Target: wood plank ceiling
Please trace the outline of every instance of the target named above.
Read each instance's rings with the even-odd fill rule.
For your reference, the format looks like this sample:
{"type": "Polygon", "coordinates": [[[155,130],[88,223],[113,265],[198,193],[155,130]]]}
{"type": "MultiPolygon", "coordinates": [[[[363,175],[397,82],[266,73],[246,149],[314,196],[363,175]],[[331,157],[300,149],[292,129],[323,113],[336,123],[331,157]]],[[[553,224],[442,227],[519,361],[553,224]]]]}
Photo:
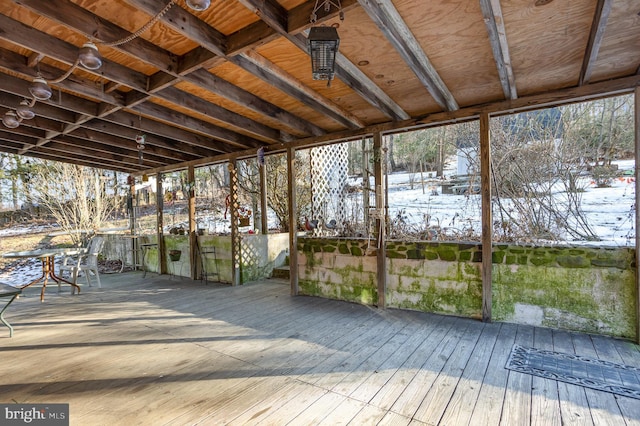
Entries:
{"type": "Polygon", "coordinates": [[[431,120],[471,117],[488,104],[507,111],[521,105],[551,104],[559,92],[564,97],[631,91],[639,83],[640,47],[640,0],[382,0],[341,0],[344,21],[339,19],[337,7],[319,8],[317,25],[336,25],[341,39],[334,82],[313,81],[305,36],[316,0],[212,0],[209,8],[198,13],[179,0],[146,31],[127,43],[109,47],[110,42],[138,33],[170,0],[0,0],[0,116],[16,108],[29,94],[28,87],[39,72],[48,81],[62,75],[75,63],[80,46],[94,39],[103,58],[103,66],[93,72],[78,66],[68,78],[54,85],[52,99],[34,104],[35,119],[23,120],[15,130],[0,125],[0,151],[127,172],[168,169],[254,151],[263,146],[272,151],[301,140],[322,141],[364,134],[375,128],[409,128],[431,120]],[[144,155],[140,162],[135,136],[146,135],[144,155]]]}

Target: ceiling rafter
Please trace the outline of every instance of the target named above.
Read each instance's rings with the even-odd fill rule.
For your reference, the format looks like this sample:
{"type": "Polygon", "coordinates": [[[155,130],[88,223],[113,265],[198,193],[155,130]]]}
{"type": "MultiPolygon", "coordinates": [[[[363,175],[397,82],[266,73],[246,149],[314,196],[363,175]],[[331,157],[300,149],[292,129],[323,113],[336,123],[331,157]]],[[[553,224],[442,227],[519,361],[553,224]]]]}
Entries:
{"type": "MultiPolygon", "coordinates": [[[[167,51],[141,38],[136,38],[132,41],[113,48],[139,59],[159,69],[149,80],[153,80],[145,92],[138,92],[139,97],[135,103],[149,99],[149,93],[161,94],[162,90],[181,81],[187,81],[233,101],[238,104],[253,111],[279,121],[283,124],[307,135],[316,135],[325,134],[323,130],[300,118],[295,116],[260,98],[217,77],[215,85],[202,85],[202,78],[193,78],[189,73],[202,72],[207,72],[201,69],[190,69],[187,73],[181,72],[178,65],[179,58],[167,51]]],[[[107,42],[121,39],[132,35],[128,31],[66,0],[54,3],[35,0],[25,0],[22,4],[37,12],[41,15],[81,32],[89,38],[93,37],[107,42]]],[[[221,115],[217,115],[218,119],[233,124],[233,118],[227,120],[221,115]]],[[[246,126],[242,123],[238,123],[242,128],[246,126]]]]}
{"type": "Polygon", "coordinates": [[[409,67],[427,89],[434,99],[443,109],[451,111],[459,109],[459,107],[454,97],[428,58],[426,54],[390,0],[358,0],[360,4],[381,31],[394,47],[409,67]]]}
{"type": "Polygon", "coordinates": [[[579,78],[579,86],[589,83],[604,34],[608,19],[612,8],[613,0],[598,0],[597,3],[587,45],[584,56],[579,78]]]}
{"type": "Polygon", "coordinates": [[[480,4],[483,16],[487,29],[490,44],[492,49],[505,99],[518,99],[514,72],[512,67],[503,15],[499,0],[480,0],[480,4]]]}
{"type": "MultiPolygon", "coordinates": [[[[70,44],[28,27],[3,15],[0,15],[0,27],[9,26],[16,31],[0,32],[0,38],[16,43],[31,50],[45,52],[51,58],[70,64],[74,62],[77,55],[77,48],[70,44]]],[[[103,59],[103,65],[99,70],[92,73],[126,85],[142,92],[146,92],[146,78],[143,74],[132,71],[127,68],[103,59]],[[121,72],[112,74],[110,70],[126,69],[127,73],[121,72]]],[[[106,95],[98,90],[85,85],[72,86],[73,91],[94,99],[99,95],[101,100],[120,106],[117,99],[112,95],[106,95]]],[[[209,128],[211,137],[227,142],[234,143],[240,139],[232,135],[227,139],[220,136],[229,135],[229,131],[213,125],[202,122],[198,127],[202,129],[209,128]]],[[[279,136],[270,128],[257,124],[249,127],[260,132],[260,136],[272,142],[280,142],[279,136]]],[[[222,111],[219,106],[215,112],[224,114],[227,119],[234,118],[247,120],[238,114],[227,110],[222,111]]],[[[181,100],[197,104],[200,98],[181,91],[181,100]]],[[[74,84],[70,78],[59,84],[64,85],[74,84]]],[[[254,143],[248,146],[259,146],[263,144],[254,139],[254,143]]],[[[31,74],[24,75],[33,78],[33,70],[28,70],[31,74]]],[[[167,120],[167,116],[160,115],[159,119],[167,120]]],[[[129,92],[126,96],[131,97],[133,92],[129,92]]],[[[163,95],[156,94],[160,99],[163,95]]],[[[199,113],[197,109],[193,111],[199,113]]]]}
{"type": "MultiPolygon", "coordinates": [[[[277,65],[270,62],[265,58],[261,59],[264,69],[257,68],[254,62],[256,58],[255,54],[248,54],[246,50],[239,50],[236,55],[226,55],[225,37],[218,33],[205,23],[182,8],[171,8],[168,13],[161,18],[162,22],[214,53],[225,58],[246,71],[262,79],[302,103],[318,111],[323,111],[330,114],[333,119],[348,128],[352,128],[363,123],[354,122],[354,116],[343,109],[344,116],[338,116],[333,112],[336,108],[335,104],[323,96],[307,87],[302,87],[300,82],[287,73],[278,73],[272,74],[266,71],[278,69],[277,65]],[[215,33],[215,37],[210,36],[215,33]]],[[[125,0],[129,3],[141,8],[151,15],[157,7],[151,0],[125,0]]],[[[271,15],[272,11],[266,14],[271,15]]]]}
{"type": "MultiPolygon", "coordinates": [[[[272,1],[240,0],[240,2],[259,16],[277,33],[286,38],[308,55],[307,37],[300,32],[311,26],[310,15],[316,1],[309,1],[299,6],[288,13],[272,1]]],[[[336,59],[336,66],[335,75],[370,104],[379,109],[390,118],[397,120],[409,119],[409,115],[394,101],[372,80],[342,54],[338,52],[336,59]]],[[[318,18],[316,25],[338,15],[338,11],[333,9],[329,11],[322,9],[317,12],[318,18]]],[[[343,11],[357,5],[356,0],[352,0],[348,2],[342,2],[343,11]]]]}

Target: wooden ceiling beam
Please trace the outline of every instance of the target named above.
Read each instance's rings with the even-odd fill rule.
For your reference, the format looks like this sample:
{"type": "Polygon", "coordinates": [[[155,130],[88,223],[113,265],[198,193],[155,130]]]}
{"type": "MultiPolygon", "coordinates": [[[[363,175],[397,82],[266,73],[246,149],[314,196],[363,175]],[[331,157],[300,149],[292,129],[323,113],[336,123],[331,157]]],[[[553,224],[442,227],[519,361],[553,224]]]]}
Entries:
{"type": "Polygon", "coordinates": [[[452,111],[459,108],[454,97],[428,58],[426,54],[396,9],[391,0],[358,0],[359,3],[404,60],[409,67],[427,89],[436,102],[445,110],[452,111]]]}
{"type": "Polygon", "coordinates": [[[584,56],[579,78],[579,85],[581,86],[589,82],[596,62],[599,50],[604,34],[612,6],[614,0],[598,0],[597,2],[589,37],[584,56]]]}
{"type": "MultiPolygon", "coordinates": [[[[226,53],[226,37],[192,14],[181,8],[171,8],[168,13],[161,18],[163,22],[215,54],[226,58],[252,74],[277,87],[301,102],[319,111],[327,111],[327,105],[331,102],[317,94],[310,96],[306,94],[301,98],[300,82],[289,75],[278,73],[274,73],[279,77],[273,80],[274,75],[268,70],[259,68],[250,60],[241,60],[236,57],[228,57],[226,53]]],[[[152,0],[127,0],[127,2],[151,14],[157,7],[152,0]]],[[[346,126],[352,128],[356,126],[353,122],[346,126]]],[[[345,119],[340,117],[340,122],[345,123],[345,119]]],[[[332,118],[336,119],[335,114],[331,112],[332,118]]],[[[306,87],[305,92],[312,91],[306,87]]],[[[244,56],[243,52],[237,56],[244,56]]],[[[270,66],[276,67],[274,63],[270,66]]]]}
{"type": "MultiPolygon", "coordinates": [[[[274,32],[286,38],[306,54],[308,54],[307,39],[305,35],[298,33],[311,26],[310,17],[316,1],[309,1],[288,12],[272,1],[241,0],[241,3],[254,12],[270,26],[274,32]],[[294,20],[295,24],[291,24],[290,20],[294,20]]],[[[409,115],[374,82],[370,79],[354,64],[339,52],[336,59],[336,76],[365,100],[382,111],[385,115],[395,120],[408,119],[409,115]]],[[[332,8],[328,12],[323,9],[316,11],[317,17],[316,25],[337,15],[338,11],[332,8]]],[[[358,5],[356,0],[350,0],[342,3],[342,12],[358,5]]],[[[287,88],[278,87],[292,96],[298,97],[289,93],[287,88]]],[[[251,53],[245,49],[243,53],[250,55],[251,53]]]]}
{"type": "MultiPolygon", "coordinates": [[[[38,13],[84,34],[89,34],[99,40],[112,41],[123,39],[133,35],[124,29],[72,3],[68,0],[62,0],[56,4],[34,0],[27,0],[21,4],[38,13]]],[[[193,79],[187,74],[183,76],[178,74],[178,58],[169,52],[141,38],[136,38],[126,43],[113,47],[161,70],[154,74],[148,88],[135,99],[135,103],[148,99],[148,93],[158,93],[183,79],[197,84],[201,80],[193,79]]],[[[201,86],[206,89],[231,100],[262,115],[266,115],[276,120],[287,119],[283,124],[291,126],[300,131],[313,125],[249,93],[217,77],[218,84],[214,86],[201,86]],[[269,111],[278,110],[278,114],[269,114],[269,111]]],[[[220,120],[243,129],[261,126],[255,122],[221,107],[217,107],[216,118],[220,120]]],[[[305,135],[324,134],[324,130],[319,132],[305,132],[305,135]]],[[[188,94],[184,96],[196,98],[188,94]]],[[[163,92],[157,96],[163,97],[163,92]]]]}
{"type": "MultiPolygon", "coordinates": [[[[33,151],[23,155],[29,158],[35,158],[43,160],[51,161],[73,163],[82,166],[94,168],[101,168],[109,170],[127,173],[136,173],[140,171],[140,168],[128,167],[123,167],[123,165],[118,163],[98,164],[92,160],[85,160],[77,158],[75,160],[71,160],[65,155],[63,156],[59,153],[49,154],[51,153],[37,152],[33,151]]],[[[18,150],[12,142],[0,139],[0,151],[18,155],[19,148],[18,150]]]]}
{"type": "Polygon", "coordinates": [[[326,98],[322,96],[276,65],[254,51],[249,51],[229,59],[231,62],[248,71],[306,105],[310,106],[319,112],[326,115],[338,123],[348,128],[359,128],[365,126],[364,122],[353,114],[326,98]]]}
{"type": "MultiPolygon", "coordinates": [[[[130,32],[114,24],[67,0],[59,0],[52,2],[37,0],[20,0],[20,5],[29,9],[38,14],[61,24],[72,28],[76,31],[86,35],[100,47],[100,44],[114,42],[131,36],[130,32]]],[[[138,37],[126,43],[111,47],[155,66],[159,69],[168,72],[176,72],[178,61],[177,56],[147,41],[143,38],[138,37]]]]}
{"type": "Polygon", "coordinates": [[[206,144],[202,145],[197,141],[189,142],[195,145],[214,148],[223,152],[232,152],[234,146],[239,147],[253,147],[257,148],[266,144],[244,134],[240,134],[229,130],[175,111],[169,108],[151,102],[147,102],[135,106],[131,108],[132,111],[149,117],[153,117],[154,121],[158,121],[171,126],[176,126],[182,129],[183,131],[188,130],[193,133],[199,133],[207,138],[206,144]]]}
{"type": "MultiPolygon", "coordinates": [[[[40,32],[30,29],[30,33],[35,32],[34,36],[41,42],[45,42],[51,48],[49,52],[48,56],[58,60],[64,61],[69,54],[59,55],[60,50],[66,52],[71,45],[40,32]]],[[[215,138],[219,135],[230,135],[223,141],[236,144],[238,140],[247,140],[248,144],[242,146],[261,146],[260,142],[239,137],[233,132],[195,119],[191,119],[192,122],[199,123],[197,127],[201,129],[211,129],[210,137],[215,138]]],[[[259,128],[264,129],[264,133],[263,137],[274,142],[280,141],[280,132],[257,123],[250,128],[259,128]]],[[[117,76],[110,75],[108,61],[103,60],[103,66],[99,71],[105,77],[125,85],[131,88],[131,84],[126,81],[118,80],[117,76]]],[[[203,102],[201,98],[184,93],[182,100],[186,106],[203,102]]],[[[86,90],[86,86],[79,85],[78,87],[73,87],[75,92],[94,98],[96,94],[89,90],[86,90]]],[[[7,21],[14,26],[21,26],[28,30],[29,28],[0,14],[0,27],[2,27],[2,23],[7,21]]],[[[139,84],[141,92],[146,93],[146,76],[136,73],[140,79],[144,79],[144,83],[139,84]]],[[[24,43],[30,44],[29,48],[33,50],[37,48],[32,42],[25,40],[20,34],[17,38],[24,43]]],[[[159,120],[163,120],[167,123],[171,122],[166,115],[157,117],[159,120]]],[[[134,98],[136,91],[127,93],[127,98],[134,98]]],[[[184,121],[180,119],[175,123],[170,123],[180,126],[179,122],[184,121]]],[[[74,55],[77,55],[77,48],[71,47],[70,49],[75,50],[74,55]]],[[[0,32],[0,38],[7,34],[0,32]]],[[[233,113],[229,115],[235,115],[240,119],[240,115],[233,113]]],[[[192,128],[181,126],[188,131],[192,128]]],[[[198,113],[202,112],[196,109],[194,112],[198,113]]],[[[131,103],[126,101],[127,104],[131,103]]]]}
{"type": "MultiPolygon", "coordinates": [[[[138,154],[137,143],[134,138],[124,138],[110,134],[91,129],[83,128],[79,128],[68,134],[75,139],[82,139],[86,141],[96,142],[118,150],[124,150],[119,153],[125,154],[126,151],[131,155],[137,157],[138,154]]],[[[158,160],[166,163],[167,159],[174,159],[182,161],[189,161],[195,159],[196,156],[159,147],[151,143],[152,138],[146,138],[144,151],[145,157],[150,155],[150,158],[158,158],[158,160]]],[[[56,140],[62,140],[60,137],[56,140]]]]}
{"type": "Polygon", "coordinates": [[[505,99],[517,99],[517,92],[514,73],[512,68],[504,21],[500,4],[500,0],[480,0],[480,4],[483,16],[489,37],[489,41],[492,49],[505,99]]]}
{"type": "MultiPolygon", "coordinates": [[[[166,153],[167,158],[176,158],[176,152],[185,156],[196,157],[200,157],[212,155],[220,153],[220,151],[190,145],[183,143],[179,143],[172,139],[157,136],[140,130],[118,125],[98,119],[89,121],[83,125],[83,129],[89,129],[123,138],[134,143],[136,137],[142,134],[146,135],[146,147],[151,146],[159,150],[158,153],[166,153]]],[[[75,131],[72,135],[77,135],[79,131],[75,131]]]]}
{"type": "MultiPolygon", "coordinates": [[[[116,147],[99,143],[87,144],[85,140],[69,136],[65,136],[55,140],[51,145],[47,145],[47,148],[56,149],[64,149],[65,146],[73,152],[81,154],[89,154],[98,156],[109,159],[117,156],[123,159],[123,161],[133,166],[140,166],[140,162],[137,150],[133,151],[125,148],[116,147]]],[[[146,168],[155,167],[166,164],[166,159],[147,153],[145,149],[143,153],[143,162],[142,166],[146,168]]]]}

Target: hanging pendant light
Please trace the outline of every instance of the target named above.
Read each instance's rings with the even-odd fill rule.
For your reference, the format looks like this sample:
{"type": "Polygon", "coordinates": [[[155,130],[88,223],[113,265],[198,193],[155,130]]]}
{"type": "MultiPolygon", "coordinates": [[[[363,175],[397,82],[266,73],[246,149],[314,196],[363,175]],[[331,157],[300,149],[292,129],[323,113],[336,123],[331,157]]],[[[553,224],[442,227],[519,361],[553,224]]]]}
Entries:
{"type": "Polygon", "coordinates": [[[203,11],[207,9],[210,5],[210,0],[186,0],[186,4],[192,9],[196,11],[203,11]]]}
{"type": "Polygon", "coordinates": [[[79,52],[78,57],[80,64],[84,67],[90,70],[95,70],[99,69],[102,65],[102,61],[101,56],[95,44],[91,42],[86,42],[82,47],[79,52]]]}
{"type": "Polygon", "coordinates": [[[19,119],[16,115],[14,111],[7,111],[3,117],[2,121],[5,127],[13,129],[19,127],[20,123],[19,119]]]}
{"type": "Polygon", "coordinates": [[[45,101],[51,98],[52,94],[52,91],[45,80],[41,77],[36,77],[33,81],[32,85],[29,87],[29,91],[36,100],[45,101]]]}
{"type": "Polygon", "coordinates": [[[33,119],[35,117],[35,113],[31,110],[31,106],[29,102],[30,101],[24,100],[19,103],[21,104],[16,108],[16,114],[21,118],[27,120],[33,119]]]}
{"type": "Polygon", "coordinates": [[[337,31],[336,27],[312,27],[309,32],[308,41],[309,55],[310,53],[312,68],[312,76],[314,80],[333,80],[335,71],[335,62],[340,40],[337,31]]]}

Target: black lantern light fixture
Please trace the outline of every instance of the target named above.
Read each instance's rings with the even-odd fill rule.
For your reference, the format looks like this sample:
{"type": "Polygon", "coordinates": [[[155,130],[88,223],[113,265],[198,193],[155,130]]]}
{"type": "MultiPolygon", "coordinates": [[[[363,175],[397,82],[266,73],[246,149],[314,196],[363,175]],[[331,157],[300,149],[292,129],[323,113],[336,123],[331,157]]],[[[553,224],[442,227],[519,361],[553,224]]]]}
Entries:
{"type": "MultiPolygon", "coordinates": [[[[334,77],[336,59],[340,42],[336,26],[315,26],[310,28],[307,41],[308,45],[309,54],[311,58],[312,76],[314,80],[327,80],[329,86],[334,77]]],[[[317,12],[322,8],[327,14],[333,5],[339,12],[340,19],[344,21],[344,14],[341,8],[340,0],[316,0],[315,6],[311,14],[310,21],[313,25],[317,20],[317,12]]]]}
{"type": "Polygon", "coordinates": [[[334,78],[335,68],[335,62],[340,40],[337,31],[336,27],[312,27],[309,32],[308,42],[309,46],[309,53],[311,57],[312,75],[314,80],[326,80],[330,81],[334,78]]]}

